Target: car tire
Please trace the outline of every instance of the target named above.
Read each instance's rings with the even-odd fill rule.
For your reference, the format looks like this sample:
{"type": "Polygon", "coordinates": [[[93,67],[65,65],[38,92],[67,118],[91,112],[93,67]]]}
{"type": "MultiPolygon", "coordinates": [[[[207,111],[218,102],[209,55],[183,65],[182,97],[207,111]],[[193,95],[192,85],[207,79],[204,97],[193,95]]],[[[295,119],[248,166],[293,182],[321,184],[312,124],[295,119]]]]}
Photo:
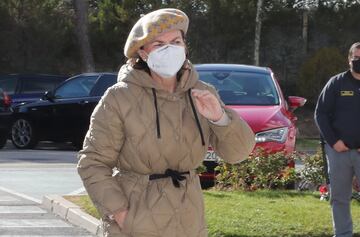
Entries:
{"type": "Polygon", "coordinates": [[[31,121],[25,118],[18,118],[13,124],[11,128],[11,140],[14,146],[20,149],[29,149],[33,148],[37,145],[38,141],[34,127],[31,121]]]}
{"type": "Polygon", "coordinates": [[[0,149],[1,149],[6,145],[7,141],[7,136],[5,135],[6,133],[5,132],[1,132],[2,134],[0,136],[0,149]]]}

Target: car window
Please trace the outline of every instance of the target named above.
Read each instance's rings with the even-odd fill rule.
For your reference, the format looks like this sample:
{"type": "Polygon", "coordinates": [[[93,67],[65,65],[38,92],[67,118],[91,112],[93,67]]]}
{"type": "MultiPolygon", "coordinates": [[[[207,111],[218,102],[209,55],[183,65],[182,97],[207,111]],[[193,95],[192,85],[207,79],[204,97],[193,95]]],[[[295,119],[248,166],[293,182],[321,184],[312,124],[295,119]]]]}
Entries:
{"type": "Polygon", "coordinates": [[[58,98],[69,98],[82,97],[86,97],[90,95],[90,92],[95,84],[98,77],[97,75],[95,76],[79,76],[68,81],[67,81],[62,85],[55,91],[55,97],[58,98]]]}
{"type": "Polygon", "coordinates": [[[213,85],[217,90],[221,98],[225,104],[230,105],[274,105],[279,104],[279,100],[277,91],[272,79],[270,75],[268,74],[245,72],[221,71],[199,71],[200,80],[208,83],[213,85]]]}
{"type": "Polygon", "coordinates": [[[93,88],[90,94],[92,96],[101,96],[105,93],[106,89],[115,84],[117,80],[117,75],[113,74],[104,74],[106,75],[102,75],[100,79],[98,80],[96,84],[93,88]]]}
{"type": "Polygon", "coordinates": [[[1,88],[5,91],[10,95],[15,93],[17,82],[18,79],[16,77],[12,76],[0,76],[0,88],[1,88]]]}
{"type": "Polygon", "coordinates": [[[41,93],[43,93],[47,91],[53,90],[60,81],[55,78],[39,77],[23,77],[22,79],[22,83],[21,94],[41,93]]]}

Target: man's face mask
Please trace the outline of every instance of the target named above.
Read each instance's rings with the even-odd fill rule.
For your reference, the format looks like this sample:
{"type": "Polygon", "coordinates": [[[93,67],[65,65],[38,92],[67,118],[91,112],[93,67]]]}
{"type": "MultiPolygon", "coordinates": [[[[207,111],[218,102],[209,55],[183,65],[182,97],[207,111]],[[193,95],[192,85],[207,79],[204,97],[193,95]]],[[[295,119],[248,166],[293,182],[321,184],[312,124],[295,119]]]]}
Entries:
{"type": "Polygon", "coordinates": [[[359,73],[360,75],[360,58],[356,58],[358,59],[354,59],[351,61],[352,65],[352,69],[355,73],[359,73]]]}
{"type": "Polygon", "coordinates": [[[182,66],[186,58],[185,52],[185,48],[183,46],[179,46],[168,44],[152,51],[148,56],[147,63],[150,69],[156,73],[163,78],[170,78],[176,75],[182,66]]]}

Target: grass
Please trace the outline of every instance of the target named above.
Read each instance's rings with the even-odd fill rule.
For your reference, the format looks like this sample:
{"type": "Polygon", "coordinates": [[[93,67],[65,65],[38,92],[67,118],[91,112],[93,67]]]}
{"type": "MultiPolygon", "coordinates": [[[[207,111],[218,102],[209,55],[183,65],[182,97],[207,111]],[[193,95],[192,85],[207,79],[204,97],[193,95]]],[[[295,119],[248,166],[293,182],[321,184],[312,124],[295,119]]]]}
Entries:
{"type": "Polygon", "coordinates": [[[79,196],[64,196],[64,198],[73,203],[74,203],[80,207],[81,207],[82,210],[94,217],[98,219],[100,219],[100,216],[89,197],[86,195],[83,195],[79,196]]]}
{"type": "Polygon", "coordinates": [[[315,151],[320,148],[320,146],[319,139],[301,138],[297,138],[296,141],[296,150],[298,151],[311,150],[315,151]]]}
{"type": "MultiPolygon", "coordinates": [[[[206,211],[206,218],[210,237],[257,237],[255,236],[274,237],[288,236],[295,237],[328,237],[332,236],[332,224],[330,207],[328,202],[319,201],[319,196],[312,193],[302,193],[294,191],[267,191],[245,192],[220,192],[211,190],[204,192],[206,211]]],[[[99,217],[95,209],[86,195],[81,197],[65,197],[69,200],[79,205],[92,215],[99,217]]],[[[360,218],[360,203],[353,200],[352,207],[352,211],[355,237],[360,237],[360,224],[358,221],[360,218]]]]}

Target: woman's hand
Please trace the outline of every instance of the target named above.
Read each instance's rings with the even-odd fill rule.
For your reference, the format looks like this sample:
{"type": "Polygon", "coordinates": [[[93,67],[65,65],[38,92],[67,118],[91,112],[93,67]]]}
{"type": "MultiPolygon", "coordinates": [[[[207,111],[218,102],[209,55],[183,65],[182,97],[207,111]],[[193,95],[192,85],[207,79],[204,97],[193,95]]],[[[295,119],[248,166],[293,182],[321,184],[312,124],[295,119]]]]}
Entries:
{"type": "Polygon", "coordinates": [[[122,230],[124,226],[124,222],[126,217],[128,213],[128,210],[124,211],[121,211],[114,213],[114,218],[117,223],[120,227],[122,230]]]}
{"type": "Polygon", "coordinates": [[[210,120],[216,122],[221,119],[222,115],[223,115],[223,111],[220,104],[219,100],[210,91],[206,90],[193,89],[192,91],[192,95],[195,99],[195,102],[197,109],[201,115],[210,120]]]}

